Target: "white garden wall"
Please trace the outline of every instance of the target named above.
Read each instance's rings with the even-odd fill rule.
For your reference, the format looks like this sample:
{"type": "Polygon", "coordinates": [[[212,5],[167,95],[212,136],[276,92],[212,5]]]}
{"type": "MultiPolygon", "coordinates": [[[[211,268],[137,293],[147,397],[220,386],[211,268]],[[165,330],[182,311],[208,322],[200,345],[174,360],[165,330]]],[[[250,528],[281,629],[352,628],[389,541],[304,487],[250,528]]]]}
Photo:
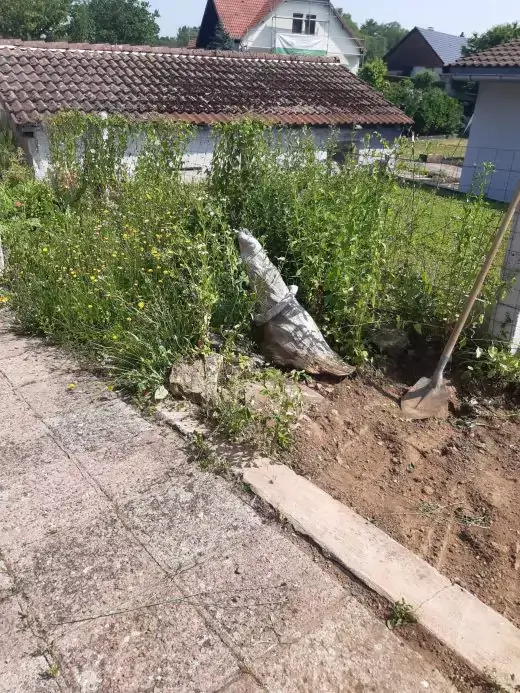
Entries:
{"type": "MultiPolygon", "coordinates": [[[[360,162],[367,163],[377,157],[377,151],[382,149],[381,138],[391,143],[400,135],[399,128],[381,127],[376,135],[373,129],[362,129],[340,128],[336,132],[340,145],[355,143],[360,153],[360,162]],[[364,142],[368,134],[368,143],[364,142]]],[[[197,127],[196,136],[190,141],[183,162],[184,176],[189,179],[205,175],[211,164],[215,145],[215,141],[210,127],[197,127]]],[[[42,128],[36,128],[30,137],[24,137],[24,146],[34,167],[36,178],[43,179],[49,171],[51,157],[48,139],[42,128]]],[[[332,130],[327,127],[315,127],[310,130],[318,150],[318,155],[323,158],[326,154],[326,144],[332,134],[332,130]]],[[[134,138],[129,143],[125,156],[126,163],[130,172],[134,168],[136,157],[142,145],[142,141],[138,138],[134,138]]],[[[294,132],[295,128],[285,130],[288,137],[294,132]]]]}

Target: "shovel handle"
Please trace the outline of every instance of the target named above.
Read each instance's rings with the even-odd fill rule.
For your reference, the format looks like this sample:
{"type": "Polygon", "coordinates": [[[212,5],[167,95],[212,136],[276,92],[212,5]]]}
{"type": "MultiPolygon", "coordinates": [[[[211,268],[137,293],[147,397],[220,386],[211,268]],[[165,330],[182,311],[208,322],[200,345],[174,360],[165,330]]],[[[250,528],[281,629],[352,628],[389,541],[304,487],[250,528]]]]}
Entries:
{"type": "Polygon", "coordinates": [[[464,308],[452,332],[443,352],[438,365],[432,378],[432,384],[437,387],[441,382],[446,366],[469,316],[477,298],[480,293],[486,277],[495,258],[513,217],[520,202],[520,184],[515,192],[506,212],[503,217],[496,233],[491,247],[484,263],[476,279],[471,292],[469,295],[464,308]]]}

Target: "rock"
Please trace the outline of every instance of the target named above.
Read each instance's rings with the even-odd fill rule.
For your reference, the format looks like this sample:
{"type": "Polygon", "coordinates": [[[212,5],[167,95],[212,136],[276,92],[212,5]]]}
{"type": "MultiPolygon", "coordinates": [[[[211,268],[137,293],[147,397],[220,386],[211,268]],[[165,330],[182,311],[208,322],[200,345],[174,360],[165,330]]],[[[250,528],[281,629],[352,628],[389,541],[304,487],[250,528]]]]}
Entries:
{"type": "Polygon", "coordinates": [[[425,486],[422,488],[422,492],[427,495],[432,495],[435,493],[434,489],[430,486],[425,486]]]}
{"type": "Polygon", "coordinates": [[[409,344],[409,340],[405,331],[395,328],[387,328],[383,327],[373,331],[370,337],[371,341],[377,346],[380,352],[389,354],[394,357],[399,355],[406,349],[409,344]]]}
{"type": "Polygon", "coordinates": [[[198,359],[191,363],[181,362],[174,364],[170,373],[169,388],[172,395],[176,397],[182,397],[198,404],[213,402],[218,399],[218,386],[223,364],[223,357],[219,354],[213,353],[198,359]]]}
{"type": "MultiPolygon", "coordinates": [[[[298,384],[292,381],[287,381],[285,388],[288,397],[294,400],[295,404],[300,401],[305,409],[318,406],[325,401],[324,397],[304,384],[298,384]]],[[[246,387],[245,394],[246,402],[256,410],[261,411],[267,409],[271,400],[269,393],[270,388],[269,383],[265,384],[260,382],[252,382],[246,387]]],[[[279,397],[279,393],[275,393],[275,397],[279,397]]]]}
{"type": "Polygon", "coordinates": [[[161,386],[157,388],[154,394],[154,400],[157,401],[162,401],[168,397],[169,396],[169,392],[168,391],[165,387],[161,385],[161,386]]]}

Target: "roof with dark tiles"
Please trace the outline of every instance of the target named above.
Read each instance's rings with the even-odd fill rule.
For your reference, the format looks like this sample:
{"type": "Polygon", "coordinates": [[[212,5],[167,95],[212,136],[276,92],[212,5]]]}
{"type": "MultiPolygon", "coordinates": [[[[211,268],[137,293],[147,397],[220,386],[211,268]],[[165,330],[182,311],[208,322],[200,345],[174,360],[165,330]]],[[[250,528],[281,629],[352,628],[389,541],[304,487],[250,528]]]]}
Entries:
{"type": "Polygon", "coordinates": [[[413,121],[333,58],[316,58],[262,54],[188,50],[165,47],[94,45],[11,41],[0,39],[0,102],[16,125],[37,125],[50,115],[61,110],[118,113],[142,119],[164,116],[181,121],[202,124],[230,121],[244,115],[252,115],[280,125],[350,126],[355,125],[408,125],[413,121]]]}
{"type": "Polygon", "coordinates": [[[417,30],[429,44],[445,65],[456,60],[461,56],[463,47],[467,44],[467,37],[453,35],[441,32],[428,28],[426,29],[417,27],[417,30]]]}
{"type": "Polygon", "coordinates": [[[461,68],[497,68],[501,69],[508,68],[520,68],[520,38],[518,38],[482,51],[461,58],[448,67],[461,68]]]}

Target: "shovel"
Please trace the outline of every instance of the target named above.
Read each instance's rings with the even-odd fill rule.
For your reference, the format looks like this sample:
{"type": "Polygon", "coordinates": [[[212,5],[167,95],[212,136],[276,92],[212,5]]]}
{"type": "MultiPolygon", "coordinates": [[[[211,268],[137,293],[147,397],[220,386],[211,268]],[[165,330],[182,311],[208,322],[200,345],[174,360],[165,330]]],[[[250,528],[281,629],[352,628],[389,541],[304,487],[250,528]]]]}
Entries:
{"type": "Polygon", "coordinates": [[[513,197],[497,231],[492,245],[462,312],[445,347],[432,378],[423,377],[404,395],[401,401],[401,408],[405,417],[409,419],[424,419],[438,415],[448,401],[449,395],[443,381],[444,371],[477,298],[515,212],[520,202],[520,185],[513,197]]]}

